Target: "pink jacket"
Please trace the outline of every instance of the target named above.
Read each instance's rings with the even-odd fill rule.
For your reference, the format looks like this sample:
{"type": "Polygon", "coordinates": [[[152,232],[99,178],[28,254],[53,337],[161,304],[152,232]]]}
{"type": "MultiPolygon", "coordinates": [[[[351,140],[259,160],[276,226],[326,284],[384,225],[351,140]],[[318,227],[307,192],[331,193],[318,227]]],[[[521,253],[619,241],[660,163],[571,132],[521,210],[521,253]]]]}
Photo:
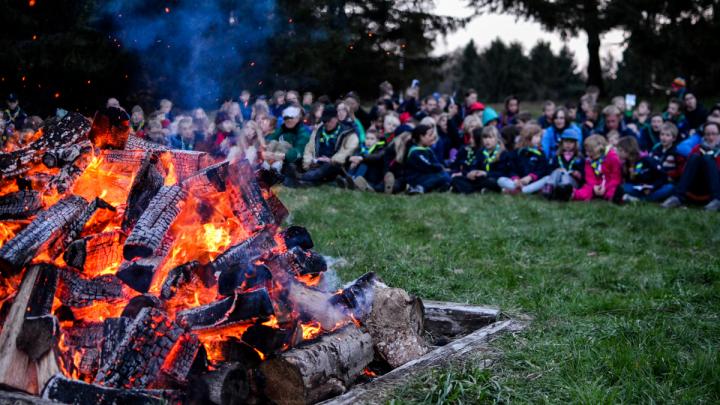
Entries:
{"type": "Polygon", "coordinates": [[[585,184],[574,192],[573,199],[579,201],[587,201],[594,198],[593,187],[601,184],[605,181],[605,192],[602,198],[606,200],[612,200],[617,188],[622,182],[622,176],[621,163],[614,149],[610,149],[602,163],[600,176],[596,175],[592,167],[589,158],[585,163],[585,184]]]}

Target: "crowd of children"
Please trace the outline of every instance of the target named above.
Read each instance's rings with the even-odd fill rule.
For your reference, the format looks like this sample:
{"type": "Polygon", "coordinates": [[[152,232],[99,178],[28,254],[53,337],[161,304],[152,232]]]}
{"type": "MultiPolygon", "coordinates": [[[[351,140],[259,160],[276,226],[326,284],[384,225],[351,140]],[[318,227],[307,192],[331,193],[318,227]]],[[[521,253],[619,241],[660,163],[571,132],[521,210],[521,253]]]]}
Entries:
{"type": "MultiPolygon", "coordinates": [[[[270,99],[243,91],[238,100],[226,102],[211,118],[201,107],[185,113],[176,113],[170,100],[161,100],[158,110],[146,116],[138,105],[128,113],[132,134],[176,149],[205,151],[216,156],[246,160],[269,173],[276,173],[288,187],[317,185],[330,182],[344,188],[373,192],[422,194],[427,192],[540,194],[552,200],[583,201],[599,199],[621,203],[641,201],[658,202],[668,209],[690,203],[703,205],[709,211],[720,211],[720,103],[707,111],[680,78],[675,80],[680,83],[662,111],[653,111],[647,100],[631,106],[632,98],[614,97],[609,105],[600,106],[597,89],[590,87],[577,103],[569,102],[559,106],[550,100],[544,103],[542,116],[536,117],[522,110],[519,98],[508,96],[500,112],[478,101],[477,91],[467,89],[461,102],[437,93],[420,98],[417,84],[410,87],[398,97],[390,83],[382,82],[379,96],[367,110],[353,92],[335,101],[324,95],[316,99],[311,92],[275,91],[270,99]]],[[[8,147],[7,127],[21,128],[31,122],[18,106],[17,96],[11,95],[2,119],[4,148],[8,147]]],[[[107,105],[120,106],[118,101],[110,98],[107,105]]]]}

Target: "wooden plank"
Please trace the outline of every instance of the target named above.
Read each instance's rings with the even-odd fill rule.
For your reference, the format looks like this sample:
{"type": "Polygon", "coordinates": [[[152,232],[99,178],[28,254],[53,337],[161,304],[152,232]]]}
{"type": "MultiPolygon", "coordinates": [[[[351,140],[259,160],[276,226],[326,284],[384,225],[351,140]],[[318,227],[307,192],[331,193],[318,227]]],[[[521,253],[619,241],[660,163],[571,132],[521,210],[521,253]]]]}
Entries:
{"type": "MultiPolygon", "coordinates": [[[[489,325],[470,334],[435,350],[418,359],[405,364],[366,384],[359,385],[341,396],[322,402],[323,405],[380,404],[386,403],[387,395],[394,389],[411,379],[432,368],[443,366],[455,361],[467,360],[468,356],[487,348],[489,343],[497,338],[503,333],[511,331],[519,331],[525,327],[525,323],[515,320],[506,320],[489,325]]],[[[480,367],[486,367],[491,364],[481,363],[480,367]]]]}
{"type": "Polygon", "coordinates": [[[427,332],[434,336],[441,336],[452,337],[476,330],[493,323],[499,319],[501,312],[499,308],[475,306],[467,304],[449,302],[433,301],[428,301],[422,300],[425,307],[425,323],[424,327],[427,332]]]}

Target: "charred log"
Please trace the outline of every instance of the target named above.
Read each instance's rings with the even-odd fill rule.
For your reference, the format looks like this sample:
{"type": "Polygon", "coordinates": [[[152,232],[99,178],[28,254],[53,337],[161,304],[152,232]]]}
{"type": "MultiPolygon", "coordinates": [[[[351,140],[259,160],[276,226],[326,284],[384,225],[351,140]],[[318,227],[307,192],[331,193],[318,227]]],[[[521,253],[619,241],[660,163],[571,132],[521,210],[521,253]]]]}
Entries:
{"type": "Polygon", "coordinates": [[[113,275],[103,275],[93,278],[85,278],[79,273],[71,269],[67,268],[59,271],[61,283],[59,287],[58,296],[59,300],[65,305],[73,307],[85,307],[90,305],[96,301],[118,301],[123,298],[122,289],[122,283],[118,278],[113,275]]]}
{"type": "Polygon", "coordinates": [[[96,112],[88,137],[96,147],[103,149],[123,149],[128,139],[130,130],[128,113],[123,110],[115,107],[107,107],[96,112]]]}
{"type": "Polygon", "coordinates": [[[66,345],[75,348],[95,348],[100,347],[104,334],[104,326],[103,322],[84,322],[80,321],[74,323],[72,326],[63,328],[64,341],[66,345]]]}
{"type": "Polygon", "coordinates": [[[266,318],[274,314],[272,303],[267,290],[263,288],[251,292],[243,293],[238,293],[207,305],[194,308],[179,312],[176,317],[177,323],[183,327],[194,330],[216,328],[247,321],[257,318],[266,318]]]}
{"type": "Polygon", "coordinates": [[[96,198],[91,202],[90,202],[76,219],[68,223],[64,228],[61,237],[55,238],[48,247],[48,252],[51,258],[55,258],[65,251],[68,245],[80,237],[82,231],[86,224],[98,209],[106,209],[111,211],[115,211],[115,208],[100,198],[96,198]]]}
{"type": "Polygon", "coordinates": [[[116,230],[97,234],[76,240],[69,245],[62,256],[66,264],[89,274],[96,274],[117,265],[122,262],[122,243],[126,235],[121,230],[116,230]]]}
{"type": "Polygon", "coordinates": [[[36,316],[26,317],[20,332],[17,337],[16,347],[23,351],[33,360],[37,361],[51,349],[55,345],[59,331],[59,324],[56,317],[48,314],[43,316],[36,316]]]}
{"type": "Polygon", "coordinates": [[[93,145],[86,141],[81,143],[73,144],[63,147],[47,151],[42,157],[42,161],[45,166],[49,168],[61,167],[74,162],[81,154],[89,152],[93,145]]]}
{"type": "Polygon", "coordinates": [[[222,365],[219,369],[204,374],[195,380],[190,388],[190,398],[198,403],[210,403],[218,405],[240,405],[245,404],[251,391],[251,384],[248,377],[249,373],[247,369],[243,364],[234,362],[222,365]]]}
{"type": "Polygon", "coordinates": [[[329,300],[330,304],[334,306],[339,305],[345,308],[345,310],[359,320],[363,320],[370,312],[372,307],[374,288],[379,282],[374,272],[369,272],[354,281],[340,292],[336,294],[329,300]]]}
{"type": "Polygon", "coordinates": [[[341,393],[345,391],[373,359],[372,337],[353,324],[334,333],[322,336],[319,340],[283,353],[262,363],[260,367],[266,379],[266,395],[277,404],[311,404],[341,393]]]}
{"type": "Polygon", "coordinates": [[[151,201],[149,207],[142,215],[126,241],[123,251],[124,256],[126,260],[131,260],[137,257],[148,257],[158,250],[167,232],[177,216],[183,208],[186,196],[186,192],[180,186],[165,186],[160,189],[156,195],[151,201]]]}
{"type": "Polygon", "coordinates": [[[103,364],[96,377],[95,382],[109,387],[144,388],[152,384],[159,376],[163,363],[183,331],[160,310],[153,308],[143,308],[127,330],[120,345],[111,355],[107,362],[103,364]]]}
{"type": "Polygon", "coordinates": [[[246,332],[242,334],[242,341],[254,348],[265,354],[271,354],[277,352],[284,346],[292,346],[294,343],[294,336],[296,331],[294,325],[290,327],[272,327],[260,324],[255,324],[248,328],[246,332]]]}
{"type": "Polygon", "coordinates": [[[112,353],[119,347],[126,332],[133,319],[122,317],[117,318],[111,318],[103,320],[103,334],[99,367],[110,366],[106,363],[112,358],[112,353]]]}
{"type": "Polygon", "coordinates": [[[167,403],[168,397],[163,398],[163,392],[152,392],[130,389],[132,390],[113,388],[91,384],[76,380],[72,380],[62,376],[57,376],[50,380],[43,391],[42,397],[45,399],[68,404],[93,404],[100,405],[133,404],[161,405],[167,403]]]}
{"type": "Polygon", "coordinates": [[[196,335],[189,333],[184,333],[173,347],[166,358],[162,368],[163,375],[180,384],[185,384],[194,365],[198,354],[204,355],[204,353],[200,353],[201,342],[196,335]]]}
{"type": "Polygon", "coordinates": [[[35,214],[42,206],[42,201],[40,193],[33,191],[18,191],[0,197],[0,219],[18,219],[27,218],[35,214]]]}
{"type": "Polygon", "coordinates": [[[121,314],[121,317],[126,317],[130,319],[134,319],[140,312],[144,308],[155,308],[162,309],[162,302],[155,296],[151,294],[143,294],[132,298],[128,303],[121,314]]]}
{"type": "Polygon", "coordinates": [[[248,265],[252,259],[263,253],[272,249],[276,246],[272,233],[267,229],[257,233],[245,241],[231,247],[213,261],[211,266],[213,271],[212,272],[216,274],[220,274],[219,278],[226,278],[232,280],[238,277],[232,274],[240,269],[237,265],[248,265]]]}
{"type": "Polygon", "coordinates": [[[38,264],[39,272],[34,285],[25,313],[26,317],[41,316],[50,314],[58,283],[58,268],[50,264],[38,264]]]}
{"type": "Polygon", "coordinates": [[[61,237],[63,232],[67,227],[78,219],[88,204],[82,197],[73,195],[63,198],[46,211],[40,213],[31,224],[0,248],[0,274],[9,275],[18,273],[38,252],[46,243],[56,238],[61,237]]]}
{"type": "Polygon", "coordinates": [[[218,292],[222,295],[227,296],[232,295],[235,290],[239,288],[243,291],[265,285],[268,281],[272,280],[272,274],[268,267],[263,264],[257,264],[253,263],[243,264],[239,263],[231,267],[230,271],[221,273],[218,278],[218,292]]]}
{"type": "Polygon", "coordinates": [[[131,135],[127,137],[127,140],[124,146],[124,150],[132,150],[155,151],[167,151],[170,149],[165,146],[157,143],[151,142],[135,136],[131,135]]]}
{"type": "Polygon", "coordinates": [[[210,267],[202,264],[197,261],[193,261],[177,266],[169,271],[161,289],[160,298],[164,300],[168,300],[175,296],[179,288],[181,288],[196,279],[200,280],[204,286],[209,287],[213,285],[216,281],[210,267]]]}
{"type": "Polygon", "coordinates": [[[163,185],[164,178],[157,167],[158,160],[158,156],[152,152],[147,152],[138,171],[131,187],[126,206],[127,206],[122,223],[122,229],[126,231],[131,230],[144,211],[146,210],[149,204],[163,185]]]}
{"type": "Polygon", "coordinates": [[[162,267],[170,251],[173,241],[170,235],[166,235],[163,240],[160,247],[153,256],[139,259],[132,261],[127,261],[122,263],[117,273],[117,277],[128,286],[141,293],[145,293],[149,290],[156,271],[162,267]]]}
{"type": "Polygon", "coordinates": [[[309,233],[306,228],[298,226],[291,226],[286,229],[280,233],[288,250],[294,247],[299,247],[306,250],[312,249],[314,245],[313,241],[309,233]]]}

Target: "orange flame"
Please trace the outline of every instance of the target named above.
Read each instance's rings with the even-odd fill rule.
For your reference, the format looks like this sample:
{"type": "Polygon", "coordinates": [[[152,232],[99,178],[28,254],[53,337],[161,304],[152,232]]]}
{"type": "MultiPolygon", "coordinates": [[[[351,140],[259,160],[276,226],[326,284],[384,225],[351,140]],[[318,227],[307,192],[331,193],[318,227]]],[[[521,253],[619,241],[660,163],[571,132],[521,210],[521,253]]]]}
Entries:
{"type": "Polygon", "coordinates": [[[301,325],[303,340],[310,340],[315,338],[320,335],[322,328],[320,323],[316,321],[310,321],[310,322],[302,324],[301,325]]]}

